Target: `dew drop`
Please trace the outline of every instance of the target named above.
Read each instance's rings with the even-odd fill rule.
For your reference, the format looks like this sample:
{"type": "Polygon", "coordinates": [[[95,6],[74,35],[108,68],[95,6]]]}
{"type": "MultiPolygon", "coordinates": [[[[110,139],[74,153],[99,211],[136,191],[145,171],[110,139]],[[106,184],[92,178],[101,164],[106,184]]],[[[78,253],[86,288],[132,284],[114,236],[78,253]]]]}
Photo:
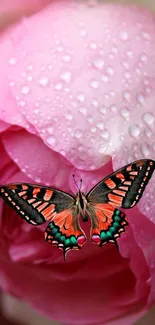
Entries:
{"type": "Polygon", "coordinates": [[[109,76],[113,76],[114,74],[114,69],[113,68],[109,66],[110,67],[107,67],[106,71],[109,76]]]}
{"type": "Polygon", "coordinates": [[[101,81],[104,82],[108,82],[108,76],[106,75],[102,75],[101,77],[101,81]]]}
{"type": "Polygon", "coordinates": [[[27,76],[26,80],[30,82],[34,79],[33,78],[30,74],[29,76],[27,76]]]}
{"type": "Polygon", "coordinates": [[[125,31],[120,31],[119,36],[121,40],[126,41],[127,41],[129,37],[127,32],[125,31]]]}
{"type": "Polygon", "coordinates": [[[94,58],[93,62],[93,66],[96,67],[96,68],[101,70],[102,68],[103,70],[104,65],[104,61],[101,57],[98,57],[94,58]]]}
{"type": "Polygon", "coordinates": [[[101,122],[99,122],[95,125],[101,130],[105,129],[104,128],[104,124],[101,122]]]}
{"type": "Polygon", "coordinates": [[[79,110],[79,112],[85,116],[87,115],[87,111],[86,107],[80,107],[79,110]]]}
{"type": "Polygon", "coordinates": [[[52,126],[50,127],[47,128],[48,133],[53,134],[53,127],[52,126]]]}
{"type": "Polygon", "coordinates": [[[94,50],[95,49],[97,48],[97,44],[95,42],[91,42],[89,45],[90,48],[94,50]]]}
{"type": "Polygon", "coordinates": [[[69,83],[71,80],[71,73],[69,72],[65,72],[60,75],[60,79],[61,79],[67,83],[69,83]]]}
{"type": "Polygon", "coordinates": [[[144,94],[139,93],[138,95],[137,93],[137,100],[143,107],[145,104],[145,99],[143,95],[144,94]]]}
{"type": "Polygon", "coordinates": [[[97,132],[96,131],[96,127],[92,127],[90,131],[93,133],[97,132]]]}
{"type": "Polygon", "coordinates": [[[55,90],[61,90],[62,88],[62,84],[61,83],[57,83],[55,86],[55,90]]]}
{"type": "Polygon", "coordinates": [[[17,59],[13,57],[9,59],[8,63],[11,65],[15,65],[17,61],[17,59]]]}
{"type": "Polygon", "coordinates": [[[21,107],[25,107],[26,103],[25,101],[19,101],[19,106],[21,107]]]}
{"type": "Polygon", "coordinates": [[[21,93],[25,95],[29,93],[30,90],[28,86],[23,86],[21,89],[21,93]]]}
{"type": "Polygon", "coordinates": [[[49,81],[49,79],[45,76],[44,75],[41,79],[40,77],[39,84],[44,87],[48,85],[49,81]]]}
{"type": "Polygon", "coordinates": [[[51,135],[47,137],[46,142],[50,145],[51,145],[55,144],[55,140],[56,141],[54,136],[52,135],[51,135]]]}
{"type": "Polygon", "coordinates": [[[146,63],[148,58],[146,54],[145,55],[144,53],[140,55],[140,61],[144,63],[146,63]]]}
{"type": "Polygon", "coordinates": [[[101,135],[104,139],[108,139],[109,137],[109,132],[107,130],[103,130],[103,133],[102,131],[101,135]]]}
{"type": "Polygon", "coordinates": [[[66,54],[67,55],[63,56],[63,61],[67,62],[68,64],[71,60],[71,59],[70,55],[66,54]]]}
{"type": "Polygon", "coordinates": [[[150,153],[150,149],[148,144],[145,143],[141,145],[141,151],[144,156],[148,156],[150,153]]]}
{"type": "Polygon", "coordinates": [[[80,36],[83,37],[85,37],[87,35],[87,31],[84,29],[83,28],[80,32],[80,36]]]}
{"type": "Polygon", "coordinates": [[[77,138],[81,138],[82,134],[82,131],[79,129],[78,128],[75,132],[75,137],[77,138]]]}
{"type": "Polygon", "coordinates": [[[136,124],[133,125],[129,127],[129,131],[132,137],[137,137],[140,133],[140,129],[138,125],[136,124]]]}
{"type": "Polygon", "coordinates": [[[101,154],[105,153],[105,152],[107,148],[107,143],[102,144],[99,148],[99,153],[101,154]]]}
{"type": "Polygon", "coordinates": [[[84,102],[85,98],[84,93],[79,93],[77,96],[77,97],[80,102],[84,102]]]}
{"type": "Polygon", "coordinates": [[[154,122],[154,117],[152,113],[148,112],[146,112],[145,114],[144,112],[143,119],[145,123],[150,125],[151,124],[154,122]]]}
{"type": "Polygon", "coordinates": [[[124,90],[123,97],[124,99],[128,101],[130,100],[131,96],[130,92],[126,90],[125,92],[124,90]]]}
{"type": "Polygon", "coordinates": [[[90,85],[93,89],[97,89],[99,85],[97,81],[96,80],[92,80],[90,83],[90,85]]]}
{"type": "Polygon", "coordinates": [[[130,79],[131,77],[130,73],[129,72],[125,72],[124,76],[126,79],[130,79]]]}
{"type": "Polygon", "coordinates": [[[117,108],[113,103],[110,107],[110,108],[112,112],[116,112],[117,110],[117,108]]]}
{"type": "Polygon", "coordinates": [[[66,119],[71,121],[73,118],[72,114],[70,112],[66,112],[65,115],[65,117],[66,119]]]}
{"type": "Polygon", "coordinates": [[[100,109],[100,113],[104,114],[105,115],[106,114],[106,110],[105,106],[101,106],[100,109]]]}
{"type": "Polygon", "coordinates": [[[126,117],[125,118],[129,116],[129,109],[127,107],[123,107],[120,111],[122,117],[126,117]]]}

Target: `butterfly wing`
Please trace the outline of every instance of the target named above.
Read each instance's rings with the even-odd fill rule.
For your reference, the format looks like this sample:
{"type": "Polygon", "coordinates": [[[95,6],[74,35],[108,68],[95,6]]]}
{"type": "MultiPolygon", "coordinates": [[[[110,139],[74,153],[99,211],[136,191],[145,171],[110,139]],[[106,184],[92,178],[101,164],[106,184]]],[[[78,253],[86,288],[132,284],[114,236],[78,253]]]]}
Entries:
{"type": "Polygon", "coordinates": [[[86,240],[85,234],[82,231],[79,225],[78,220],[78,212],[76,206],[74,197],[64,192],[54,189],[47,187],[29,184],[24,184],[19,183],[15,184],[11,184],[0,187],[0,195],[8,205],[12,207],[25,221],[34,225],[40,225],[44,223],[49,220],[50,222],[45,232],[45,237],[52,245],[56,245],[64,251],[64,256],[67,251],[71,249],[79,249],[83,245],[86,240]]]}
{"type": "Polygon", "coordinates": [[[143,159],[129,164],[113,173],[109,176],[104,179],[99,183],[88,193],[86,197],[89,203],[88,206],[88,213],[90,214],[92,221],[92,241],[96,243],[101,246],[106,243],[110,241],[116,242],[116,238],[121,235],[119,233],[125,231],[124,227],[128,224],[124,213],[118,210],[117,208],[123,208],[127,209],[131,208],[137,204],[140,199],[149,180],[150,179],[155,168],[155,163],[153,160],[143,159]]]}

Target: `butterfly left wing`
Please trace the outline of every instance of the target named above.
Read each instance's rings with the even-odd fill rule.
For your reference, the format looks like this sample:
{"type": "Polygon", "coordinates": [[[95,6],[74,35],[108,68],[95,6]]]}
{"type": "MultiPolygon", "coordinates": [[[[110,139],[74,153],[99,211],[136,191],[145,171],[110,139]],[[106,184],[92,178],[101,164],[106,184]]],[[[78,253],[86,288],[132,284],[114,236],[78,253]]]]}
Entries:
{"type": "Polygon", "coordinates": [[[50,222],[45,232],[45,237],[52,245],[56,245],[63,250],[65,258],[65,253],[71,249],[79,249],[83,245],[86,240],[85,235],[81,229],[78,222],[78,215],[74,197],[62,191],[61,191],[47,187],[30,184],[24,184],[19,183],[15,184],[11,184],[0,187],[0,195],[8,205],[12,208],[27,222],[37,226],[42,224],[49,220],[50,222]]]}
{"type": "Polygon", "coordinates": [[[128,224],[124,213],[118,210],[117,208],[124,208],[129,209],[136,205],[139,201],[149,180],[150,179],[155,168],[155,161],[147,159],[142,159],[129,164],[113,173],[109,176],[104,179],[99,183],[88,193],[86,197],[88,201],[88,213],[90,214],[92,221],[92,241],[96,243],[101,246],[106,243],[112,241],[116,243],[116,238],[120,236],[120,233],[125,231],[124,227],[128,224]]]}

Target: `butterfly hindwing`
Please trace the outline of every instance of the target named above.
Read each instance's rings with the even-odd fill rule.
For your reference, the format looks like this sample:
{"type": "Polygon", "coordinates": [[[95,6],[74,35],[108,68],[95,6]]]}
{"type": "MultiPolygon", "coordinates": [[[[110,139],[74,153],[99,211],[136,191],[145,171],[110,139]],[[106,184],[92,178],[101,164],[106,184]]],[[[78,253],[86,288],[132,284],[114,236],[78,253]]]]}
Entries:
{"type": "Polygon", "coordinates": [[[81,248],[85,242],[86,241],[86,237],[84,233],[81,229],[79,225],[78,218],[78,214],[76,214],[76,211],[73,206],[72,208],[64,210],[63,211],[58,213],[54,216],[53,216],[52,220],[49,224],[45,232],[45,237],[46,241],[48,241],[53,245],[57,246],[63,250],[64,258],[65,260],[66,254],[69,250],[76,250],[81,248]]]}
{"type": "Polygon", "coordinates": [[[143,159],[129,164],[113,173],[109,176],[104,179],[99,183],[88,193],[86,197],[89,203],[90,207],[90,214],[92,221],[92,240],[100,245],[107,241],[111,241],[115,242],[115,238],[119,237],[119,233],[124,231],[124,226],[128,224],[124,213],[120,212],[117,208],[124,208],[128,209],[132,207],[137,204],[140,199],[149,180],[150,179],[155,168],[155,163],[153,160],[143,159]],[[117,226],[115,223],[119,216],[120,220],[121,221],[117,220],[117,226]],[[94,224],[97,225],[94,228],[94,224]]]}
{"type": "Polygon", "coordinates": [[[11,206],[25,221],[34,225],[41,225],[47,221],[51,221],[50,222],[45,232],[45,236],[47,241],[49,241],[52,245],[56,245],[64,251],[64,258],[66,252],[70,249],[79,249],[83,245],[86,240],[85,234],[81,229],[78,222],[78,216],[76,212],[75,198],[67,193],[54,189],[47,187],[29,184],[19,184],[12,184],[6,185],[0,188],[0,193],[1,197],[5,200],[7,204],[11,206]]]}

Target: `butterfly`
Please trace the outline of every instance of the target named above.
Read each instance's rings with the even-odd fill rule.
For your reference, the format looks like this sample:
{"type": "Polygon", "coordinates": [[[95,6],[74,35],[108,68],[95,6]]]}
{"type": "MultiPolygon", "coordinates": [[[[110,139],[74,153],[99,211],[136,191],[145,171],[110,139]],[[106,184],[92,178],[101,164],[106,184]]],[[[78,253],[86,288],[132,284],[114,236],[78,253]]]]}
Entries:
{"type": "Polygon", "coordinates": [[[86,241],[86,236],[79,223],[79,216],[81,215],[83,222],[87,222],[89,216],[91,219],[91,238],[92,242],[100,246],[100,247],[107,243],[113,242],[117,246],[117,239],[128,224],[126,215],[117,208],[123,208],[128,209],[134,207],[139,201],[150,178],[155,168],[155,161],[147,159],[142,159],[131,163],[113,173],[96,184],[86,195],[79,189],[75,197],[67,193],[57,189],[44,186],[40,186],[35,184],[19,183],[8,184],[0,187],[0,195],[4,200],[10,206],[27,222],[37,226],[49,221],[49,223],[45,231],[45,240],[56,246],[63,250],[64,259],[66,259],[66,253],[70,250],[80,249],[86,241]]]}

